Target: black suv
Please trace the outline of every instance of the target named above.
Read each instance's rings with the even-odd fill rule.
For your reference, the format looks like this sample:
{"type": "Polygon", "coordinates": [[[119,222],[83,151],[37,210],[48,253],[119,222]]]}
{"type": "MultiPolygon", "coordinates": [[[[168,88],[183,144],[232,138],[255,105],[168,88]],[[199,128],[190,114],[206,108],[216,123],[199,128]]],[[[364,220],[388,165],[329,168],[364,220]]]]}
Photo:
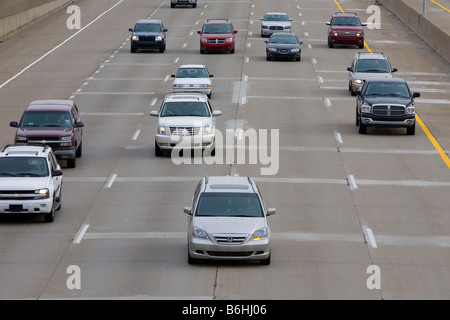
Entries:
{"type": "Polygon", "coordinates": [[[134,53],[139,49],[157,49],[161,53],[165,52],[166,46],[166,36],[165,34],[168,30],[164,28],[164,26],[161,20],[138,20],[136,23],[134,28],[130,28],[129,31],[132,32],[131,45],[131,52],[134,53]]]}
{"type": "Polygon", "coordinates": [[[420,97],[420,93],[414,92],[412,95],[405,79],[395,78],[386,79],[380,78],[367,80],[362,87],[361,91],[357,91],[356,120],[356,124],[359,128],[359,133],[363,134],[367,133],[367,127],[387,127],[394,128],[403,127],[407,129],[407,135],[415,135],[415,111],[414,98],[420,97]]]}

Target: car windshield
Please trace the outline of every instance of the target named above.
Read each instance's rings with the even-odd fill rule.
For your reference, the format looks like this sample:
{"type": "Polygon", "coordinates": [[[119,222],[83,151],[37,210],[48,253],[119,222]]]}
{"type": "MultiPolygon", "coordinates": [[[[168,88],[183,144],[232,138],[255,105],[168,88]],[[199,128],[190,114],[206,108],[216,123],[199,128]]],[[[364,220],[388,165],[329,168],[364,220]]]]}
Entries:
{"type": "Polygon", "coordinates": [[[383,59],[360,59],[356,62],[355,67],[355,72],[377,73],[390,73],[390,70],[389,65],[387,61],[383,59]]]}
{"type": "Polygon", "coordinates": [[[262,217],[264,216],[262,208],[257,194],[251,193],[203,193],[200,198],[195,215],[200,216],[241,217],[262,217]]]}
{"type": "Polygon", "coordinates": [[[160,113],[160,117],[188,116],[205,117],[210,117],[211,115],[207,103],[203,102],[191,101],[184,101],[180,102],[168,102],[164,104],[160,113]]]}
{"type": "Polygon", "coordinates": [[[24,114],[21,120],[20,127],[72,127],[72,124],[69,112],[59,111],[28,111],[24,113],[24,114]]]}
{"type": "Polygon", "coordinates": [[[178,78],[208,78],[208,74],[206,70],[203,68],[180,68],[177,73],[176,76],[178,78]]]}
{"type": "Polygon", "coordinates": [[[203,32],[201,33],[208,34],[216,34],[225,33],[227,34],[232,33],[231,29],[231,25],[227,24],[205,24],[203,28],[203,32]]]}
{"type": "Polygon", "coordinates": [[[361,26],[361,23],[359,18],[355,17],[335,17],[333,20],[332,24],[335,25],[356,26],[361,26]]]}
{"type": "Polygon", "coordinates": [[[292,36],[285,36],[282,35],[278,36],[272,36],[269,41],[270,43],[275,44],[275,43],[280,44],[297,44],[299,43],[296,37],[292,36]]]}
{"type": "Polygon", "coordinates": [[[48,176],[49,172],[46,160],[44,157],[8,157],[10,156],[0,158],[0,178],[3,177],[43,177],[48,176]]]}
{"type": "Polygon", "coordinates": [[[264,19],[262,20],[267,21],[289,21],[289,19],[287,15],[275,14],[271,14],[269,15],[265,15],[264,19]]]}
{"type": "Polygon", "coordinates": [[[143,23],[141,24],[136,24],[135,27],[134,31],[137,32],[149,32],[160,33],[161,31],[161,26],[158,24],[143,23]]]}
{"type": "Polygon", "coordinates": [[[365,92],[365,96],[396,96],[404,98],[410,98],[410,92],[408,86],[404,83],[391,83],[375,82],[373,83],[368,83],[365,92]]]}

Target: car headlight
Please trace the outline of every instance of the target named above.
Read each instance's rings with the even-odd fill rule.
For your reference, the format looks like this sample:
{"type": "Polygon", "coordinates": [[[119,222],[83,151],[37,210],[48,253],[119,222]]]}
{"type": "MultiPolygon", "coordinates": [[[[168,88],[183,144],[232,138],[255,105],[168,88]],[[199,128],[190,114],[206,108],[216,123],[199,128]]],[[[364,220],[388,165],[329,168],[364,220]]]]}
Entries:
{"type": "Polygon", "coordinates": [[[233,41],[233,38],[228,38],[224,41],[228,43],[229,43],[233,41]]]}
{"type": "Polygon", "coordinates": [[[286,26],[283,28],[287,30],[291,29],[291,26],[286,26]]]}
{"type": "Polygon", "coordinates": [[[204,134],[211,134],[212,132],[212,124],[206,124],[204,128],[204,134]]]}
{"type": "Polygon", "coordinates": [[[277,52],[277,49],[275,48],[269,47],[267,50],[270,52],[277,52]]]}
{"type": "Polygon", "coordinates": [[[157,134],[166,135],[166,129],[164,125],[165,124],[158,124],[157,130],[157,134]]]}
{"type": "Polygon", "coordinates": [[[137,41],[139,41],[139,37],[135,35],[133,37],[132,35],[132,40],[137,41]]]}
{"type": "Polygon", "coordinates": [[[415,114],[415,108],[414,104],[412,104],[406,108],[406,114],[415,114]]]}
{"type": "Polygon", "coordinates": [[[268,29],[269,27],[265,25],[263,25],[262,28],[264,29],[268,29]]]}
{"type": "Polygon", "coordinates": [[[300,50],[301,49],[291,49],[291,53],[298,53],[300,50]]]}
{"type": "Polygon", "coordinates": [[[66,137],[62,137],[61,140],[62,141],[61,146],[72,146],[71,137],[72,136],[64,136],[66,137]]]}
{"type": "Polygon", "coordinates": [[[163,37],[162,36],[158,36],[154,39],[157,41],[162,41],[163,39],[163,37]]]}
{"type": "Polygon", "coordinates": [[[361,112],[366,113],[370,113],[371,111],[371,106],[370,106],[366,104],[362,104],[361,107],[361,112]]]}
{"type": "Polygon", "coordinates": [[[204,239],[208,239],[208,236],[207,232],[200,228],[194,227],[193,227],[192,231],[192,235],[195,237],[204,239]]]}
{"type": "Polygon", "coordinates": [[[16,139],[17,142],[26,142],[27,140],[27,138],[22,136],[17,136],[16,139]]]}
{"type": "Polygon", "coordinates": [[[50,198],[49,197],[49,190],[46,188],[42,188],[44,189],[39,189],[34,192],[37,198],[44,199],[50,198]]]}
{"type": "Polygon", "coordinates": [[[207,38],[203,38],[202,36],[201,41],[203,43],[208,43],[208,39],[207,38]]]}
{"type": "Polygon", "coordinates": [[[256,231],[252,234],[252,240],[261,240],[263,238],[267,237],[267,228],[263,228],[256,231]]]}
{"type": "Polygon", "coordinates": [[[338,36],[338,32],[334,32],[333,34],[334,36],[338,36]]]}
{"type": "Polygon", "coordinates": [[[363,81],[359,79],[355,79],[354,78],[353,83],[358,84],[362,84],[363,82],[363,81]]]}

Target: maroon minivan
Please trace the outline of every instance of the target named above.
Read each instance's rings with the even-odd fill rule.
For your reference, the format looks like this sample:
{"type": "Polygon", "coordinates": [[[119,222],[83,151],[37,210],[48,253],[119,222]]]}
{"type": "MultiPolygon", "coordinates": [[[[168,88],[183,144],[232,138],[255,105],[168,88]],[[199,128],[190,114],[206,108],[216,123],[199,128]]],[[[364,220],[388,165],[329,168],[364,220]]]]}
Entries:
{"type": "Polygon", "coordinates": [[[15,121],[10,122],[10,126],[17,128],[15,139],[15,144],[47,144],[52,148],[56,157],[62,160],[67,160],[67,167],[72,168],[76,168],[76,159],[82,156],[82,139],[84,123],[82,121],[76,104],[71,100],[38,100],[30,103],[24,112],[19,123],[15,121]]]}

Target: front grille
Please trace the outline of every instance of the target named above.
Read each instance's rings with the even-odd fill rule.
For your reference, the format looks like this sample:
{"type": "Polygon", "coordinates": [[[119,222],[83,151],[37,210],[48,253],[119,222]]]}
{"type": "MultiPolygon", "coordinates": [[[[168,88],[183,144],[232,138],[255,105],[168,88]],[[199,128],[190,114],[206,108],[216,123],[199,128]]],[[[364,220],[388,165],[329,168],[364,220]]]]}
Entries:
{"type": "Polygon", "coordinates": [[[270,25],[269,30],[284,30],[284,27],[282,26],[271,26],[270,25]]]}
{"type": "Polygon", "coordinates": [[[225,43],[225,39],[209,39],[209,43],[214,44],[220,44],[225,43]]]}
{"type": "Polygon", "coordinates": [[[245,241],[247,237],[245,236],[214,236],[215,241],[219,244],[232,245],[241,244],[245,241]]]}
{"type": "Polygon", "coordinates": [[[212,251],[206,251],[208,255],[212,256],[229,257],[248,257],[252,255],[253,253],[253,251],[235,252],[230,252],[212,251]]]}
{"type": "Polygon", "coordinates": [[[372,108],[372,113],[376,115],[389,116],[401,116],[405,115],[406,107],[401,105],[373,105],[372,108]]]}
{"type": "Polygon", "coordinates": [[[170,129],[171,135],[180,136],[189,136],[198,135],[200,131],[200,127],[170,127],[170,129]]]}
{"type": "Polygon", "coordinates": [[[289,52],[289,50],[285,49],[280,49],[279,52],[281,54],[288,54],[289,52]]]}
{"type": "Polygon", "coordinates": [[[338,34],[340,36],[347,36],[352,37],[356,36],[356,32],[350,31],[339,31],[338,34]]]}
{"type": "Polygon", "coordinates": [[[17,191],[13,191],[7,190],[5,191],[0,191],[0,200],[32,200],[41,199],[43,195],[36,194],[34,190],[30,190],[22,191],[24,190],[17,191]]]}
{"type": "Polygon", "coordinates": [[[142,41],[155,41],[155,36],[139,36],[139,40],[142,41]]]}

